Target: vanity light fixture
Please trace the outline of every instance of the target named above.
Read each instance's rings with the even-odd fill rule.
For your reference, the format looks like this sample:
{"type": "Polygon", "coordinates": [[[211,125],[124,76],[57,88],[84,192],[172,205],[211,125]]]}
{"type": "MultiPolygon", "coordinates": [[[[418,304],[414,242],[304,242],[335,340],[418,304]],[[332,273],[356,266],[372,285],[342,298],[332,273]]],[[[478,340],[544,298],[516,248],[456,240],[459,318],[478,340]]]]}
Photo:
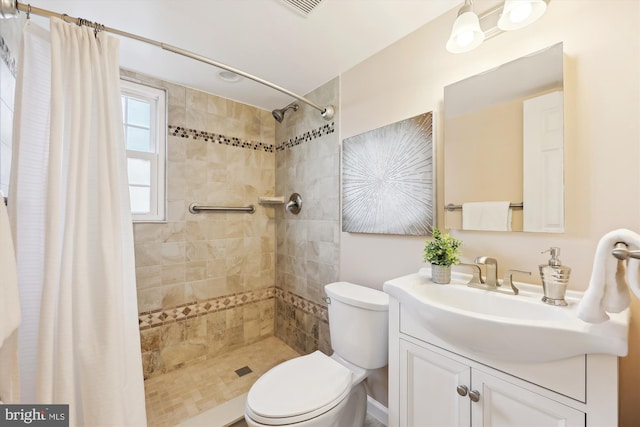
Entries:
{"type": "Polygon", "coordinates": [[[502,13],[497,25],[500,30],[507,31],[516,30],[524,27],[539,19],[545,12],[548,4],[543,0],[505,0],[502,13]]]}
{"type": "Polygon", "coordinates": [[[504,4],[490,10],[478,17],[472,10],[473,4],[472,0],[465,0],[464,5],[460,8],[452,29],[451,35],[446,45],[446,49],[452,53],[462,53],[470,51],[480,45],[483,41],[503,32],[520,29],[532,23],[538,19],[545,13],[549,0],[504,0],[504,4]]]}
{"type": "Polygon", "coordinates": [[[473,7],[472,0],[465,0],[465,4],[459,9],[457,18],[454,23],[450,37],[446,45],[446,49],[450,52],[455,53],[463,53],[474,49],[481,44],[485,37],[485,33],[481,30],[478,16],[473,11],[473,7]]]}

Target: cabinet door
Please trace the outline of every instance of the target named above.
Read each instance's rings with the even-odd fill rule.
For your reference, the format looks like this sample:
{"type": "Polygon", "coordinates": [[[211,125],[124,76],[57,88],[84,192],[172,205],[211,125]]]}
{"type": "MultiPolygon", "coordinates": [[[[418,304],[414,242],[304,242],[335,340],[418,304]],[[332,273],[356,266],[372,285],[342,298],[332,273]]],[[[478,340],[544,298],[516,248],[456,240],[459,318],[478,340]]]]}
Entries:
{"type": "Polygon", "coordinates": [[[400,340],[400,426],[415,427],[452,427],[461,426],[468,427],[470,423],[470,401],[465,390],[462,396],[457,390],[458,386],[468,387],[470,383],[470,367],[434,352],[405,341],[400,340]]]}
{"type": "Polygon", "coordinates": [[[479,400],[471,404],[472,427],[511,427],[515,426],[522,427],[584,427],[586,422],[585,413],[579,411],[548,398],[505,381],[475,369],[472,374],[472,393],[479,392],[479,400]]]}

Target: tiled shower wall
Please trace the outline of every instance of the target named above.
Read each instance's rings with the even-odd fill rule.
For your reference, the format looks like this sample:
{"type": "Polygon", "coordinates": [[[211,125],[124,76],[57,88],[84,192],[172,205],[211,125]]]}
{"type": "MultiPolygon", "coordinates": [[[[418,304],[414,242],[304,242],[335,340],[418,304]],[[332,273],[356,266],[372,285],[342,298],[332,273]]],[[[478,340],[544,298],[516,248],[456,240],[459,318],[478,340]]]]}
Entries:
{"type": "Polygon", "coordinates": [[[136,267],[144,372],[146,378],[231,350],[274,334],[275,221],[275,208],[258,205],[258,197],[274,195],[275,166],[274,161],[274,120],[269,112],[188,88],[129,72],[123,70],[122,75],[168,90],[167,204],[167,223],[136,223],[134,227],[136,267]],[[192,202],[222,206],[256,206],[256,213],[189,213],[188,207],[192,202]]]}
{"type": "MultiPolygon", "coordinates": [[[[301,353],[307,353],[319,349],[326,353],[331,353],[324,289],[324,285],[337,281],[339,272],[339,182],[340,158],[338,128],[339,110],[331,121],[325,121],[318,111],[300,102],[300,108],[295,112],[288,110],[282,123],[276,125],[276,194],[288,198],[294,191],[302,195],[303,205],[300,214],[294,215],[279,209],[276,214],[276,236],[277,246],[276,279],[276,336],[301,353]]],[[[339,79],[336,78],[306,96],[319,105],[339,105],[339,79]]]]}

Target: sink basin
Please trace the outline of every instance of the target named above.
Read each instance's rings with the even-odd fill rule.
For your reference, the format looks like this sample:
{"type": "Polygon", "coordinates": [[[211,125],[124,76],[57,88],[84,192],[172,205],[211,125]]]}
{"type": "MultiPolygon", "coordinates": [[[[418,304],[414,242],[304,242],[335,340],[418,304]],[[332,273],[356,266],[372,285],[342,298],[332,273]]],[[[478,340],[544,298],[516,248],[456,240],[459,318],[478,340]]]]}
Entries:
{"type": "Polygon", "coordinates": [[[497,360],[516,362],[547,362],[585,354],[604,354],[626,356],[628,349],[629,308],[620,313],[610,314],[610,320],[599,324],[585,323],[577,317],[576,311],[582,292],[568,291],[566,297],[567,307],[553,306],[542,303],[542,286],[515,282],[520,291],[517,296],[468,287],[469,275],[453,272],[451,284],[441,285],[431,282],[430,269],[423,269],[418,273],[391,280],[384,284],[384,291],[397,300],[421,326],[453,347],[471,354],[497,360]]]}

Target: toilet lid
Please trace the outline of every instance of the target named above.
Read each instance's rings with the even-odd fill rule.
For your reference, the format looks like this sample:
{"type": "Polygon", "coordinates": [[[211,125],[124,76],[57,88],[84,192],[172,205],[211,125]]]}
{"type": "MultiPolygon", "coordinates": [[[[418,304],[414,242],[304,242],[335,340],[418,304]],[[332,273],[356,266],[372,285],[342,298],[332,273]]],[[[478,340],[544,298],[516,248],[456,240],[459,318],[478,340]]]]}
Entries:
{"type": "Polygon", "coordinates": [[[252,414],[260,418],[273,419],[273,424],[280,424],[275,420],[296,417],[298,421],[316,416],[330,409],[341,401],[348,393],[351,387],[352,379],[352,372],[347,368],[319,351],[307,355],[295,358],[285,362],[271,369],[257,380],[250,390],[247,397],[247,407],[252,414]]]}

